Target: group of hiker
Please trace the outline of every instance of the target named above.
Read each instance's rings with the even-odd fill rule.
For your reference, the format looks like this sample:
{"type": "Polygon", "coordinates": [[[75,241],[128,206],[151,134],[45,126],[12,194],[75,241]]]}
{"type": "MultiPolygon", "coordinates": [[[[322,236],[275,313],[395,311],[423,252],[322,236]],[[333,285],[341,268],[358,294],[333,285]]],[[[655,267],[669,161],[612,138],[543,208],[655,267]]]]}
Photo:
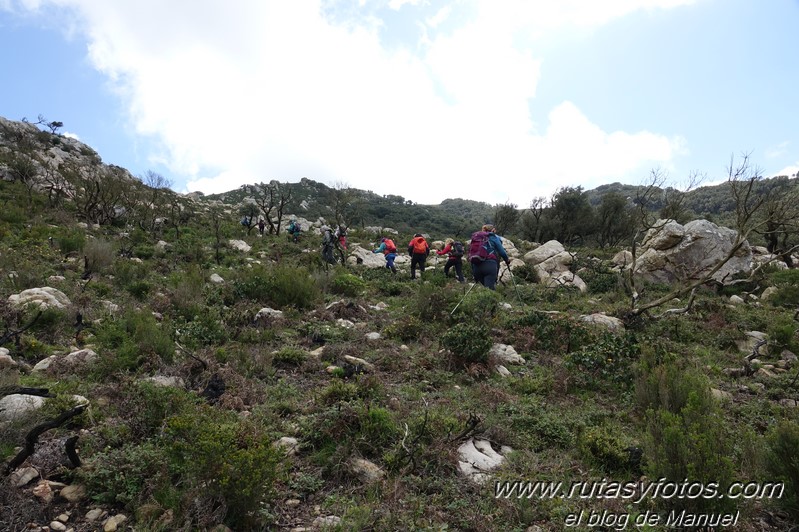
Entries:
{"type": "MultiPolygon", "coordinates": [[[[490,223],[482,226],[481,230],[472,234],[467,258],[471,266],[473,276],[476,282],[492,290],[495,288],[499,272],[499,260],[502,259],[509,266],[510,260],[500,238],[495,232],[495,228],[490,223]]],[[[437,256],[447,255],[447,261],[444,267],[444,275],[449,277],[449,271],[454,267],[457,280],[461,283],[465,282],[463,271],[463,258],[466,253],[462,242],[447,238],[443,249],[436,251],[437,256]]],[[[408,245],[408,253],[411,257],[411,279],[415,279],[417,268],[423,274],[426,264],[426,260],[430,253],[430,247],[426,240],[421,233],[416,233],[408,245]]],[[[379,246],[373,253],[383,253],[386,260],[386,268],[396,274],[397,270],[394,264],[397,254],[397,246],[390,237],[382,237],[379,246]]]]}
{"type": "MultiPolygon", "coordinates": [[[[463,268],[463,258],[468,259],[475,282],[483,285],[491,290],[495,289],[499,274],[499,261],[503,260],[509,267],[510,260],[493,225],[485,223],[480,230],[472,233],[467,251],[463,242],[451,238],[447,238],[443,249],[434,251],[437,256],[446,256],[447,260],[444,266],[444,273],[448,278],[450,270],[454,268],[456,280],[461,283],[465,283],[463,268]]],[[[327,225],[321,225],[322,243],[322,258],[326,264],[345,263],[347,247],[347,227],[341,223],[334,230],[327,225]]],[[[407,245],[407,251],[411,258],[411,279],[417,279],[417,269],[420,275],[424,273],[431,248],[424,236],[417,232],[407,245]]],[[[379,246],[372,252],[385,254],[386,266],[394,275],[398,272],[394,263],[397,256],[397,246],[390,237],[381,237],[379,246]]],[[[286,231],[294,242],[298,242],[301,231],[300,223],[292,216],[286,231]]]]}

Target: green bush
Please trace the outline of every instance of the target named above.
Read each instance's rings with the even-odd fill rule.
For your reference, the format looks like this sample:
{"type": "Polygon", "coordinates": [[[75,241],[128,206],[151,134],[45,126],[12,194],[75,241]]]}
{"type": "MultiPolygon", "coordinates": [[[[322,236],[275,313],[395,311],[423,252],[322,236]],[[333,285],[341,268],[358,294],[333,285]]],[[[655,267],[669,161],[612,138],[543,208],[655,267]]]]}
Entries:
{"type": "Polygon", "coordinates": [[[107,240],[95,238],[88,241],[84,246],[83,250],[87,269],[92,272],[102,273],[108,270],[114,262],[116,254],[112,244],[107,240]]]}
{"type": "Polygon", "coordinates": [[[125,290],[138,300],[142,301],[146,298],[149,293],[151,289],[151,284],[144,280],[140,280],[132,282],[125,287],[125,290]]]}
{"type": "MultiPolygon", "coordinates": [[[[651,409],[647,412],[647,432],[645,439],[646,473],[652,478],[663,478],[677,482],[689,479],[707,484],[716,482],[723,493],[733,480],[734,470],[732,455],[732,434],[726,425],[721,411],[709,395],[707,388],[690,391],[684,408],[677,413],[662,409],[657,410],[651,409]]],[[[734,506],[736,500],[724,498],[700,499],[660,500],[666,507],[684,509],[695,513],[728,511],[734,506]]]]}
{"type": "Polygon", "coordinates": [[[462,301],[453,315],[460,321],[476,321],[485,323],[496,315],[502,298],[498,292],[492,290],[478,289],[470,292],[463,297],[462,301]]]}
{"type": "Polygon", "coordinates": [[[274,446],[268,437],[259,427],[208,407],[184,415],[175,416],[167,420],[163,441],[169,461],[169,469],[174,479],[193,495],[210,503],[220,500],[227,507],[225,522],[234,529],[250,529],[258,523],[262,506],[272,501],[276,495],[275,485],[283,476],[281,451],[274,446]]]}
{"type": "Polygon", "coordinates": [[[59,248],[64,255],[74,252],[78,252],[82,251],[86,242],[85,233],[81,230],[70,230],[59,236],[55,240],[59,248]]]}
{"type": "Polygon", "coordinates": [[[777,502],[794,517],[799,517],[799,455],[797,451],[799,447],[799,424],[793,421],[783,420],[771,431],[767,438],[766,461],[766,467],[770,475],[769,480],[774,481],[781,481],[785,483],[785,492],[777,502]]]}
{"type": "Polygon", "coordinates": [[[164,450],[152,441],[145,441],[139,444],[131,443],[115,449],[108,449],[90,456],[87,460],[87,465],[76,470],[81,480],[86,486],[88,494],[95,502],[103,504],[121,504],[129,511],[135,509],[152,495],[159,487],[170,482],[167,467],[168,462],[164,450]]]}
{"type": "Polygon", "coordinates": [[[281,349],[274,354],[273,362],[279,364],[291,366],[301,366],[306,359],[306,354],[301,348],[287,346],[281,349]]]}
{"type": "Polygon", "coordinates": [[[776,345],[778,349],[787,349],[795,352],[799,346],[796,335],[797,330],[795,321],[787,314],[776,315],[770,324],[767,332],[769,337],[776,345]]]}
{"type": "Polygon", "coordinates": [[[632,364],[638,358],[639,350],[635,337],[629,333],[622,335],[604,331],[594,342],[566,355],[566,365],[570,370],[577,386],[589,389],[610,391],[628,387],[632,382],[632,364]]]}
{"type": "Polygon", "coordinates": [[[359,295],[364,291],[366,284],[362,279],[352,274],[342,272],[333,279],[331,286],[332,292],[341,295],[349,297],[355,297],[359,295]]]}
{"type": "Polygon", "coordinates": [[[459,323],[444,333],[441,338],[441,344],[466,362],[471,363],[477,362],[484,363],[488,361],[488,352],[493,344],[489,328],[481,324],[459,323]]]}
{"type": "Polygon", "coordinates": [[[619,474],[629,472],[631,468],[629,448],[630,446],[619,436],[617,432],[601,425],[601,427],[590,427],[583,430],[578,434],[578,449],[584,457],[598,466],[605,472],[609,474],[619,474]]]}
{"type": "Polygon", "coordinates": [[[306,268],[298,268],[285,265],[280,265],[270,269],[264,268],[255,268],[234,282],[234,291],[238,296],[263,303],[267,303],[276,308],[294,307],[298,309],[310,308],[318,298],[319,294],[315,281],[306,268]]]}
{"type": "Polygon", "coordinates": [[[384,333],[388,338],[392,338],[404,342],[408,342],[417,341],[422,338],[428,333],[425,325],[418,317],[410,315],[405,315],[394,321],[384,329],[384,333]]]}
{"type": "Polygon", "coordinates": [[[150,312],[144,311],[129,311],[118,320],[105,320],[96,331],[97,342],[104,348],[100,352],[100,362],[97,367],[101,374],[106,375],[119,371],[134,371],[146,362],[161,362],[170,363],[174,357],[175,347],[171,337],[156,321],[150,312]]]}

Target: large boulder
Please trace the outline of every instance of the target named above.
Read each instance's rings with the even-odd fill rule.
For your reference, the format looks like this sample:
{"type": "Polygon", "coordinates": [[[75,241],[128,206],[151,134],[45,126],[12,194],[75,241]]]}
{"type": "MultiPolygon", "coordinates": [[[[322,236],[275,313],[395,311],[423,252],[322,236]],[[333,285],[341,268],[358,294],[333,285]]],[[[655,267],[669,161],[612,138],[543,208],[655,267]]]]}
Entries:
{"type": "Polygon", "coordinates": [[[551,240],[528,252],[524,256],[524,261],[534,267],[540,283],[548,287],[575,286],[582,292],[587,292],[587,285],[577,274],[570,271],[570,267],[574,259],[573,255],[566,250],[561,243],[555,240],[551,240]]]}
{"type": "Polygon", "coordinates": [[[458,447],[459,462],[458,466],[460,473],[473,482],[477,484],[484,484],[490,477],[489,473],[501,466],[505,459],[505,455],[512,451],[511,447],[502,446],[499,453],[493,449],[490,442],[487,440],[475,438],[471,438],[458,447]]]}
{"type": "Polygon", "coordinates": [[[71,304],[70,300],[63,292],[51,287],[41,287],[24,290],[18,294],[9,296],[8,301],[11,306],[19,308],[30,306],[36,306],[41,310],[52,308],[62,309],[71,304]]]}
{"type": "MultiPolygon", "coordinates": [[[[698,279],[705,275],[729,253],[737,237],[737,231],[719,226],[706,220],[694,220],[682,226],[673,221],[659,220],[654,228],[649,230],[645,236],[641,248],[641,253],[636,262],[634,273],[646,281],[664,283],[668,283],[698,279]]],[[[738,274],[747,275],[752,271],[752,253],[748,242],[744,242],[731,259],[712,275],[712,279],[724,283],[730,281],[738,274]]]]}

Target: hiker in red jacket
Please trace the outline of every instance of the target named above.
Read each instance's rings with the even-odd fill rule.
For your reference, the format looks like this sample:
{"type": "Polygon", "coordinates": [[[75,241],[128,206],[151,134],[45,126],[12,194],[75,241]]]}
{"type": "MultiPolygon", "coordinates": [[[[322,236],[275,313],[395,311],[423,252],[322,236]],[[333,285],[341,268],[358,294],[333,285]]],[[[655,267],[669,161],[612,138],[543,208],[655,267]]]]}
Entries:
{"type": "Polygon", "coordinates": [[[416,279],[416,269],[418,265],[421,275],[424,272],[426,259],[430,251],[429,245],[421,233],[416,233],[414,237],[410,242],[408,246],[408,252],[411,256],[411,279],[416,279]]]}
{"type": "Polygon", "coordinates": [[[464,245],[459,241],[455,241],[451,238],[447,238],[445,242],[445,247],[441,250],[436,252],[437,256],[448,255],[448,259],[444,267],[444,271],[445,277],[448,277],[449,269],[454,266],[457,279],[460,283],[464,283],[465,280],[462,269],[462,258],[464,254],[464,245]]]}

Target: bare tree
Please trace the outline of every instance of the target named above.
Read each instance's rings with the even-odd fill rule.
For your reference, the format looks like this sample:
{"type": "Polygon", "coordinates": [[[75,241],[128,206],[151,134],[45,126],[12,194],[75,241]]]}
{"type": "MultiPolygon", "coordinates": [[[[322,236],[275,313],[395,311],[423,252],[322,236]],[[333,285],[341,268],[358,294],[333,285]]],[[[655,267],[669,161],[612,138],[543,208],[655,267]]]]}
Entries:
{"type": "Polygon", "coordinates": [[[269,234],[279,235],[283,216],[286,207],[292,197],[292,189],[288,186],[283,186],[275,180],[267,184],[262,183],[252,186],[248,186],[247,191],[252,195],[254,203],[260,208],[266,223],[269,227],[269,234]]]}

